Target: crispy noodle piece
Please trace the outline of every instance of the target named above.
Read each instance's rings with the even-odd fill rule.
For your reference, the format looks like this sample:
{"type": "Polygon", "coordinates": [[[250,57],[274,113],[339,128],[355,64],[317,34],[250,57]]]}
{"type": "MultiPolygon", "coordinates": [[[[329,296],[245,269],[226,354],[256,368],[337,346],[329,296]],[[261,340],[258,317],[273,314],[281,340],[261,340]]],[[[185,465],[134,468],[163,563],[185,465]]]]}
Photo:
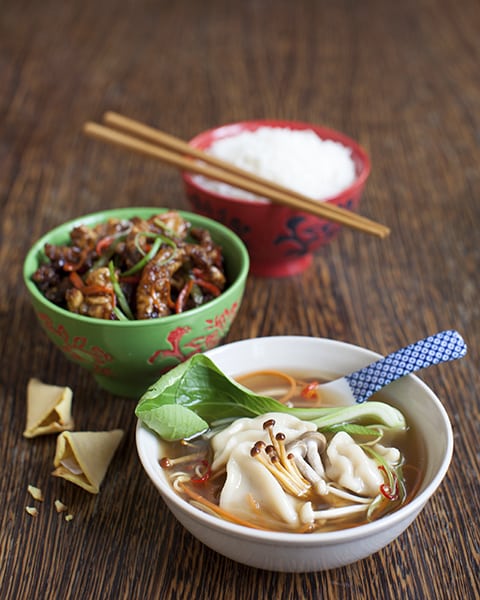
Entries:
{"type": "Polygon", "coordinates": [[[35,378],[31,378],[28,383],[27,388],[27,412],[26,427],[23,433],[24,437],[31,438],[42,435],[50,434],[73,429],[74,423],[71,415],[72,391],[69,387],[63,387],[46,384],[35,378]]]}
{"type": "Polygon", "coordinates": [[[55,469],[52,474],[72,482],[89,492],[95,494],[99,492],[100,486],[115,452],[120,444],[124,432],[119,429],[108,431],[62,432],[58,437],[54,463],[55,469]]]}
{"type": "Polygon", "coordinates": [[[55,508],[58,514],[59,513],[65,512],[69,509],[68,508],[61,500],[57,499],[56,499],[54,503],[55,508]]]}
{"type": "Polygon", "coordinates": [[[30,485],[28,485],[27,491],[29,492],[33,499],[37,500],[38,501],[43,501],[44,499],[43,495],[42,490],[37,487],[30,485]]]}

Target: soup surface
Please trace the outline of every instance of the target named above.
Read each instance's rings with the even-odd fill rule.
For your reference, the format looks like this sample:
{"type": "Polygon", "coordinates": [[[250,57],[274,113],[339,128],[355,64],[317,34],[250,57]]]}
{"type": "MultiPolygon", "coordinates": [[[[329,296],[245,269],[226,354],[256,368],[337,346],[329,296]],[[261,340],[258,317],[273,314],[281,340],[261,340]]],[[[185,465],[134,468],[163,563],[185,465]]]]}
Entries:
{"type": "MultiPolygon", "coordinates": [[[[331,531],[357,526],[374,520],[399,508],[413,496],[420,480],[419,444],[412,429],[392,430],[372,422],[340,423],[317,431],[316,425],[281,413],[270,413],[252,418],[241,418],[189,441],[184,440],[167,443],[168,453],[160,461],[175,491],[187,501],[201,509],[229,521],[260,529],[293,532],[331,531]]],[[[276,371],[264,371],[247,374],[236,380],[256,393],[275,398],[288,406],[301,407],[321,406],[322,401],[316,385],[321,381],[276,371]]]]}

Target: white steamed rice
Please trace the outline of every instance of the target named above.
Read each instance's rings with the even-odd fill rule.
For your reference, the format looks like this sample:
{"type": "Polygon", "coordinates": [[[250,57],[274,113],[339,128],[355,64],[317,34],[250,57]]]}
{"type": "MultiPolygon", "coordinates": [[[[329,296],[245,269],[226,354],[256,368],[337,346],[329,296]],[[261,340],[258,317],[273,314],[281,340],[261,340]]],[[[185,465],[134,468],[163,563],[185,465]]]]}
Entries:
{"type": "MultiPolygon", "coordinates": [[[[355,178],[355,168],[350,149],[335,141],[321,139],[313,130],[293,130],[286,128],[261,127],[253,132],[246,131],[234,136],[217,140],[207,149],[210,154],[251,172],[305,195],[318,200],[324,200],[336,195],[352,184],[355,178]]],[[[221,182],[210,180],[201,176],[194,176],[195,181],[202,187],[226,196],[244,199],[258,199],[253,194],[221,182]]]]}

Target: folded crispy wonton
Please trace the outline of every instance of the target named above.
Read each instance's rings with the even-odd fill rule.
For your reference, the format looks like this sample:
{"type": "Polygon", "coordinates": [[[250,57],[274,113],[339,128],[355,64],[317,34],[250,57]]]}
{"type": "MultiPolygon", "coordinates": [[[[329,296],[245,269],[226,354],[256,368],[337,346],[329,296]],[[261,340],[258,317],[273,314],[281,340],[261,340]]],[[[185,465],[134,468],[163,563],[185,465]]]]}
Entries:
{"type": "Polygon", "coordinates": [[[98,494],[100,486],[113,456],[123,436],[123,430],[104,431],[63,432],[58,436],[54,463],[55,469],[52,474],[70,481],[78,485],[91,493],[98,494]]]}
{"type": "Polygon", "coordinates": [[[46,384],[34,378],[29,380],[27,388],[27,412],[26,427],[23,435],[28,438],[73,429],[73,420],[71,415],[72,391],[69,387],[63,387],[46,384]]]}

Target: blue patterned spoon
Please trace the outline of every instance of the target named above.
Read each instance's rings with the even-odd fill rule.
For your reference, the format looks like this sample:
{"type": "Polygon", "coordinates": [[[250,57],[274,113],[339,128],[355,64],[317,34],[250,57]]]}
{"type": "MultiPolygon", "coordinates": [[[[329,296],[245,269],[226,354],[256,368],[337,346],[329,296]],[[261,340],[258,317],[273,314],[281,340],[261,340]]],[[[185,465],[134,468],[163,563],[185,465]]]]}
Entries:
{"type": "Polygon", "coordinates": [[[407,346],[359,370],[335,380],[322,384],[317,387],[322,403],[336,405],[349,405],[366,401],[371,395],[392,382],[408,374],[433,365],[463,357],[467,351],[466,345],[459,333],[453,330],[447,330],[428,337],[407,346]]]}

